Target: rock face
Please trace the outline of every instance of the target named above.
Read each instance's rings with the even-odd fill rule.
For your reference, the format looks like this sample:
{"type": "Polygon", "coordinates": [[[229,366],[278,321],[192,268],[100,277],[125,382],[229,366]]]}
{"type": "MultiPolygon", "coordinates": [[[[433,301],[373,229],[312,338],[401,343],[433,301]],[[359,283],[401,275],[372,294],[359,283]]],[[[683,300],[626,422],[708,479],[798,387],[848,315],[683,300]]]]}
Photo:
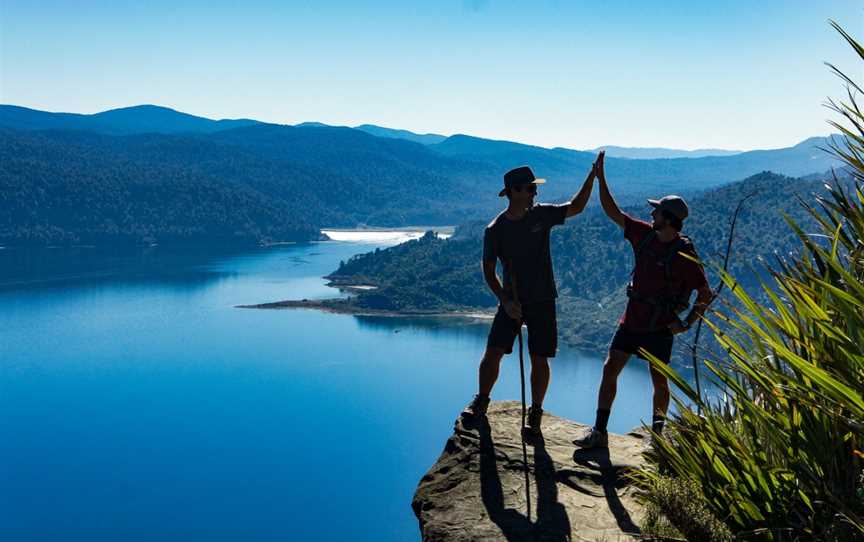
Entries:
{"type": "Polygon", "coordinates": [[[635,432],[622,436],[609,434],[609,449],[583,451],[576,448],[572,441],[583,433],[585,426],[545,413],[543,419],[541,436],[527,438],[526,454],[529,467],[527,476],[524,467],[523,448],[520,436],[521,403],[509,401],[491,403],[486,419],[477,420],[469,416],[460,416],[441,456],[419,483],[412,505],[419,520],[423,540],[428,542],[485,541],[611,541],[635,539],[643,512],[634,497],[635,489],[626,477],[627,471],[641,464],[647,440],[645,433],[635,432]],[[526,475],[531,492],[526,496],[526,475]]]}

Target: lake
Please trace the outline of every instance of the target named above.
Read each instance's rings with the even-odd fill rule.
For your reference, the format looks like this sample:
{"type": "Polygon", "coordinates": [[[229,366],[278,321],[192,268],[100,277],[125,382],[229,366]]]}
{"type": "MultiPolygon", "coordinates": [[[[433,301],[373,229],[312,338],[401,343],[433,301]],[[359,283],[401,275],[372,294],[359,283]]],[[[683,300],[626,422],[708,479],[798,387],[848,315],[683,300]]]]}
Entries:
{"type": "MultiPolygon", "coordinates": [[[[410,505],[417,482],[440,454],[457,415],[475,393],[478,363],[484,348],[489,322],[471,324],[451,318],[375,318],[300,310],[238,309],[236,305],[299,298],[317,299],[339,295],[320,278],[352,255],[405,240],[406,236],[376,236],[374,243],[365,238],[264,248],[240,252],[158,248],[122,251],[89,248],[0,251],[0,540],[164,541],[185,540],[418,540],[419,530],[410,505]]],[[[599,355],[563,348],[553,363],[546,410],[579,421],[592,423],[602,360],[599,355]]],[[[644,362],[633,360],[623,374],[609,429],[624,433],[650,417],[651,386],[644,362]]],[[[506,357],[492,399],[519,399],[518,357],[506,357]]]]}

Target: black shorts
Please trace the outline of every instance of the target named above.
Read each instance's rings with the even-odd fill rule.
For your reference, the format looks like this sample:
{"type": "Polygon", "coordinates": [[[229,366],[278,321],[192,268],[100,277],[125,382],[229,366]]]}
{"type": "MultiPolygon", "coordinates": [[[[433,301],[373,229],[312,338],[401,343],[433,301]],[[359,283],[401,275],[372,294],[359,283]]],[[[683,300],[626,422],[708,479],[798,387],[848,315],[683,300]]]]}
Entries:
{"type": "Polygon", "coordinates": [[[640,358],[645,359],[638,351],[641,347],[656,357],[660,360],[668,364],[671,358],[674,337],[671,331],[666,330],[655,332],[636,332],[628,330],[621,326],[619,326],[612,339],[610,349],[618,350],[624,352],[635,355],[640,358]]]}
{"type": "MultiPolygon", "coordinates": [[[[531,354],[550,358],[555,357],[557,350],[557,329],[556,306],[553,300],[522,305],[522,315],[528,330],[528,349],[531,354]]],[[[498,310],[494,318],[487,341],[487,347],[496,347],[504,349],[507,354],[512,353],[514,341],[520,327],[517,321],[508,316],[502,305],[499,305],[498,310]]]]}

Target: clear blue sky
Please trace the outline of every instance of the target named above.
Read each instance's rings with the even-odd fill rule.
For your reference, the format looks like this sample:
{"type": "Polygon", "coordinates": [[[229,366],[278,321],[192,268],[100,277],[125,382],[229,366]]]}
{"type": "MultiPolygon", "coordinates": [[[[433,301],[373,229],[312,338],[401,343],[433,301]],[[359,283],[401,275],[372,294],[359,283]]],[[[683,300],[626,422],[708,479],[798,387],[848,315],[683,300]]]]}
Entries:
{"type": "Polygon", "coordinates": [[[310,120],[342,125],[369,123],[444,134],[462,133],[550,146],[589,148],[603,144],[750,149],[787,146],[809,136],[829,133],[824,98],[843,94],[842,86],[823,64],[826,59],[861,77],[861,64],[827,22],[830,17],[864,40],[864,4],[850,0],[627,2],[501,2],[480,0],[415,2],[310,2],[138,1],[71,2],[0,0],[0,102],[42,109],[88,113],[149,102],[212,118],[246,117],[289,124],[310,120]]]}

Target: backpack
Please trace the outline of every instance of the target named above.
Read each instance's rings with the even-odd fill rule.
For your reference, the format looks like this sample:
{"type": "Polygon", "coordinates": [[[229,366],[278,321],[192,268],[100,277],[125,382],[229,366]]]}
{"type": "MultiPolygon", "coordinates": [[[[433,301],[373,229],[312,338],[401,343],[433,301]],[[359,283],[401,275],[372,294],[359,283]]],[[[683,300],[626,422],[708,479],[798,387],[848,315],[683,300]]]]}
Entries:
{"type": "Polygon", "coordinates": [[[681,252],[693,252],[693,244],[689,237],[682,235],[664,253],[659,254],[650,248],[651,242],[657,237],[657,232],[652,228],[640,241],[636,246],[634,268],[631,274],[631,280],[627,287],[627,294],[628,298],[653,306],[649,327],[650,333],[661,329],[656,327],[656,323],[662,315],[669,314],[676,316],[688,308],[690,293],[676,292],[671,292],[672,278],[671,265],[673,258],[681,252]],[[635,273],[635,266],[643,254],[653,255],[655,260],[664,266],[665,285],[660,295],[652,297],[642,295],[635,291],[632,278],[635,273]]]}

